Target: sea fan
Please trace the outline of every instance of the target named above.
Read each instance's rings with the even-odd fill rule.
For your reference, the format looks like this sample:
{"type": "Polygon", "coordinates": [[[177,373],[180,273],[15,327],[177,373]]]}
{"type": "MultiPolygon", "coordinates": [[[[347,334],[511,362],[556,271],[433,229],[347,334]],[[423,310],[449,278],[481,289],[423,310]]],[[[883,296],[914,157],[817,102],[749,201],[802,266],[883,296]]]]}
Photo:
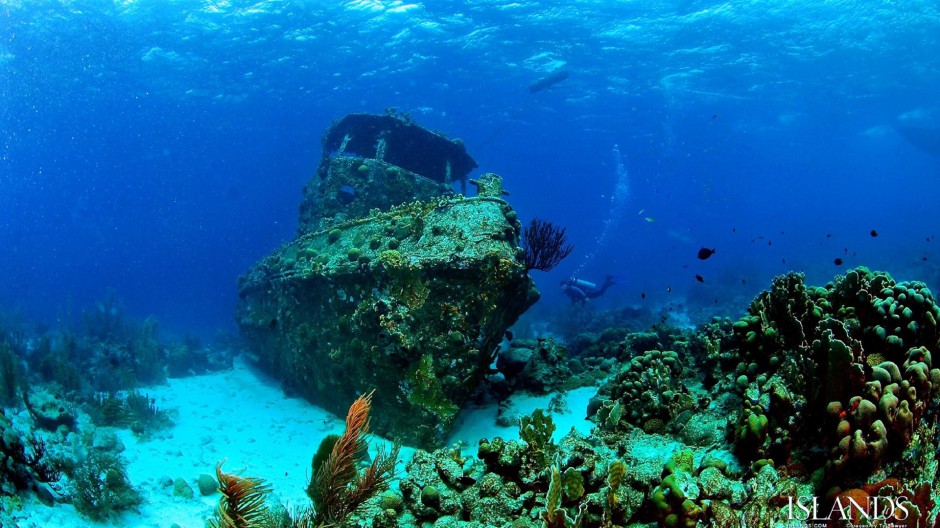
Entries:
{"type": "Polygon", "coordinates": [[[225,473],[222,469],[225,460],[216,465],[216,472],[219,485],[219,491],[222,495],[215,519],[209,520],[209,527],[214,528],[257,528],[271,525],[271,515],[265,503],[266,497],[271,488],[262,479],[250,477],[242,477],[229,473],[225,473]]]}
{"type": "Polygon", "coordinates": [[[378,492],[386,487],[389,480],[393,477],[399,449],[397,445],[389,452],[381,448],[370,466],[360,473],[356,465],[367,450],[369,415],[372,393],[358,397],[350,408],[346,420],[346,428],[343,435],[327,437],[321,445],[321,450],[329,454],[318,452],[312,463],[314,473],[306,491],[314,506],[292,514],[282,507],[272,510],[264,503],[271,488],[258,478],[243,477],[223,472],[224,461],[217,464],[216,471],[222,497],[215,518],[208,523],[211,528],[326,528],[342,521],[378,492]]]}
{"type": "Polygon", "coordinates": [[[318,465],[308,487],[307,492],[314,504],[314,517],[316,521],[332,523],[341,521],[381,490],[393,476],[399,448],[394,446],[390,453],[381,448],[372,463],[361,475],[357,470],[357,463],[362,453],[366,452],[372,393],[361,396],[352,404],[347,415],[345,431],[335,442],[327,459],[318,465]]]}
{"type": "Polygon", "coordinates": [[[524,252],[524,259],[526,270],[538,270],[546,272],[554,268],[573,251],[573,246],[567,243],[566,228],[557,226],[551,222],[538,219],[533,219],[528,227],[523,230],[522,240],[524,252]]]}

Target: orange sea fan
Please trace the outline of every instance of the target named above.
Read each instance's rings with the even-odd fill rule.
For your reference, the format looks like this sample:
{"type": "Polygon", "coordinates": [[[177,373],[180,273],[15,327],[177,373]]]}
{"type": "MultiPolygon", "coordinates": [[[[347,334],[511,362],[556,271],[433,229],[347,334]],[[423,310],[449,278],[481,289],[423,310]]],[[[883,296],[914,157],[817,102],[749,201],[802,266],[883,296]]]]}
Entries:
{"type": "Polygon", "coordinates": [[[360,397],[351,405],[346,418],[346,429],[333,446],[329,456],[316,470],[307,489],[307,493],[313,502],[316,520],[323,522],[334,522],[342,520],[386,485],[393,475],[398,452],[398,447],[393,448],[390,454],[381,449],[370,466],[360,476],[356,465],[362,453],[366,452],[370,410],[373,391],[360,397]]]}
{"type": "Polygon", "coordinates": [[[219,491],[222,495],[215,519],[209,521],[210,528],[250,528],[264,525],[270,516],[265,504],[266,497],[271,488],[261,479],[250,477],[243,477],[230,473],[225,473],[222,469],[225,459],[217,464],[216,469],[217,478],[219,483],[219,491]]]}

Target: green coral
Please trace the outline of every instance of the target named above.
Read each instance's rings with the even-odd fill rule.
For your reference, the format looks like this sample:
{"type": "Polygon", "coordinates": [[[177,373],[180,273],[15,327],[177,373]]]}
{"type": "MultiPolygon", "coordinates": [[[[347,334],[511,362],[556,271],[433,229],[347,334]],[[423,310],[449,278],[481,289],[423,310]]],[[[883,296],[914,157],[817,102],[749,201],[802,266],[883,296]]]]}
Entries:
{"type": "Polygon", "coordinates": [[[565,498],[568,500],[576,500],[581,498],[584,493],[584,479],[581,473],[573,467],[568,467],[562,474],[561,483],[564,490],[565,498]]]}
{"type": "MultiPolygon", "coordinates": [[[[313,455],[311,463],[311,475],[316,475],[325,462],[327,461],[336,443],[340,439],[340,435],[336,434],[327,434],[321,441],[315,454],[313,455]]],[[[312,491],[308,489],[308,495],[312,491]]],[[[311,485],[314,483],[311,480],[311,485]]]]}
{"type": "Polygon", "coordinates": [[[406,264],[404,259],[401,253],[393,249],[389,249],[389,250],[381,252],[378,260],[385,266],[392,269],[404,267],[406,264]]]}
{"type": "Polygon", "coordinates": [[[705,521],[707,514],[707,509],[699,500],[700,488],[693,474],[692,457],[691,451],[680,451],[674,455],[671,461],[664,466],[662,482],[651,492],[650,501],[662,527],[695,527],[701,521],[705,521]]]}
{"type": "Polygon", "coordinates": [[[602,405],[596,409],[593,419],[606,430],[613,431],[620,427],[621,420],[639,427],[645,427],[653,420],[667,421],[684,411],[697,407],[697,402],[683,382],[684,369],[675,351],[662,351],[654,349],[646,352],[632,359],[616,376],[601,387],[597,397],[603,401],[602,405]]]}
{"type": "Polygon", "coordinates": [[[154,399],[145,394],[135,391],[124,393],[97,393],[86,407],[95,425],[129,428],[138,436],[147,437],[157,431],[172,426],[172,420],[167,412],[157,407],[154,399]]]}
{"type": "Polygon", "coordinates": [[[459,407],[449,399],[444,392],[440,377],[435,371],[436,367],[431,354],[425,354],[409,372],[407,378],[410,382],[411,390],[407,395],[410,402],[419,404],[423,407],[450,421],[459,412],[459,407]]]}
{"type": "Polygon", "coordinates": [[[586,508],[586,504],[581,504],[572,518],[567,510],[562,507],[562,495],[564,487],[563,478],[558,466],[553,464],[551,472],[551,477],[545,501],[546,505],[541,514],[545,528],[579,528],[583,521],[586,508]]]}
{"type": "Polygon", "coordinates": [[[617,459],[608,465],[608,474],[606,480],[607,486],[604,495],[606,501],[604,505],[606,514],[610,516],[620,503],[619,490],[627,470],[626,464],[623,460],[617,459]]]}
{"type": "Polygon", "coordinates": [[[753,381],[746,387],[733,436],[740,454],[747,460],[770,459],[777,465],[816,445],[821,438],[830,454],[827,475],[828,481],[851,486],[875,470],[895,467],[905,462],[901,454],[910,444],[918,424],[933,420],[938,410],[926,402],[938,389],[931,379],[940,379],[940,371],[933,365],[930,352],[940,338],[935,322],[940,311],[929,289],[922,282],[895,282],[891,275],[862,267],[850,270],[822,288],[805,286],[799,273],[776,278],[770,290],[759,295],[749,309],[749,315],[734,325],[740,359],[735,375],[753,381]]]}
{"type": "Polygon", "coordinates": [[[743,413],[743,423],[739,426],[736,438],[737,445],[742,448],[748,451],[758,451],[763,445],[768,433],[768,420],[767,416],[760,412],[754,412],[754,408],[749,412],[743,413]]]}
{"type": "Polygon", "coordinates": [[[520,417],[519,437],[528,445],[530,457],[541,467],[547,467],[549,459],[556,450],[556,446],[552,442],[552,436],[556,427],[550,415],[546,414],[540,408],[533,411],[532,415],[520,417]]]}
{"type": "Polygon", "coordinates": [[[0,406],[0,496],[14,495],[17,491],[27,489],[33,485],[34,477],[28,466],[27,459],[27,451],[23,436],[19,431],[15,430],[10,420],[0,406]]]}

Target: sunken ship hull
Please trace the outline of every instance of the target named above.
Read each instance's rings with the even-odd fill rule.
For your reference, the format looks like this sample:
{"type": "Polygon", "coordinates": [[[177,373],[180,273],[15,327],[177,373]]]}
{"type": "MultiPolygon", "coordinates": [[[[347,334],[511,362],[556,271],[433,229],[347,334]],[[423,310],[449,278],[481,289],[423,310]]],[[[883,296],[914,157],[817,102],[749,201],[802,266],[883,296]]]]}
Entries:
{"type": "Polygon", "coordinates": [[[480,177],[478,196],[470,198],[451,192],[455,182],[463,183],[474,165],[460,145],[394,116],[352,116],[334,125],[324,138],[324,156],[316,178],[306,187],[298,237],[262,260],[239,279],[238,323],[245,340],[261,366],[283,381],[286,388],[340,415],[359,394],[376,390],[372,423],[377,431],[408,444],[428,448],[442,446],[459,410],[488,372],[504,333],[538,297],[524,264],[519,246],[520,222],[503,196],[500,177],[490,174],[480,177]],[[400,143],[423,146],[398,160],[388,154],[400,143]]]}

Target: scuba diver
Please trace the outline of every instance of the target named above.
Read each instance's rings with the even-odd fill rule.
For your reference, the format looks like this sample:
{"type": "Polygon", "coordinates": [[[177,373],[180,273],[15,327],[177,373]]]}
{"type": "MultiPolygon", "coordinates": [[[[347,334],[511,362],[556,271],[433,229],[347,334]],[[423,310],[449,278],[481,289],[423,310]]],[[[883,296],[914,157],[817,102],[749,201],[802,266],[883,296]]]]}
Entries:
{"type": "Polygon", "coordinates": [[[562,291],[570,298],[573,304],[586,302],[590,299],[594,299],[603,295],[610,286],[622,283],[613,275],[608,275],[600,286],[596,284],[582,279],[570,278],[561,282],[562,291]]]}

